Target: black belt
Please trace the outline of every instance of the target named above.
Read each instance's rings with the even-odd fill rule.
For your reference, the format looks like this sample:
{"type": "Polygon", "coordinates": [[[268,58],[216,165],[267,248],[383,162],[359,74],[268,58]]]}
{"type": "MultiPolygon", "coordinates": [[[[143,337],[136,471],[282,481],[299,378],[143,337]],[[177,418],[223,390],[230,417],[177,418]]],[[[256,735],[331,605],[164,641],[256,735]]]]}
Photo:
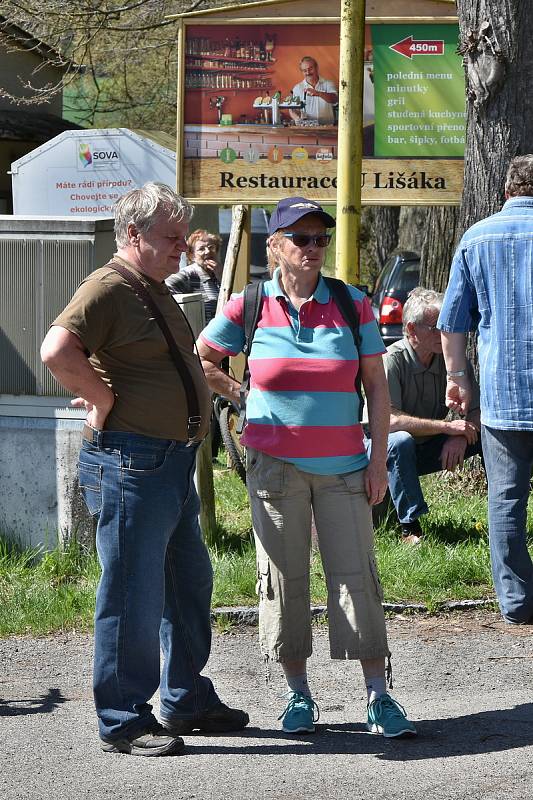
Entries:
{"type": "MultiPolygon", "coordinates": [[[[126,435],[132,432],[124,431],[110,431],[112,432],[98,430],[93,428],[86,424],[83,425],[82,432],[82,438],[87,441],[94,444],[98,444],[101,446],[102,442],[98,443],[97,438],[99,436],[104,436],[108,433],[114,435],[122,433],[126,435]]],[[[193,443],[180,439],[174,439],[174,441],[188,445],[193,443]]]]}

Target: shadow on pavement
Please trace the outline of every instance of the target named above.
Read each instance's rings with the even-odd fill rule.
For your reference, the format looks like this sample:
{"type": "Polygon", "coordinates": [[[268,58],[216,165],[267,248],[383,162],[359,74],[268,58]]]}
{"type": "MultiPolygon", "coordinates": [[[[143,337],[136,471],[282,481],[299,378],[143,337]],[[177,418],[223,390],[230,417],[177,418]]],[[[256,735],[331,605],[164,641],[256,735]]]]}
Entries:
{"type": "Polygon", "coordinates": [[[58,688],[50,688],[47,692],[34,699],[6,700],[0,698],[0,717],[5,716],[20,716],[38,714],[51,713],[61,704],[67,701],[58,688]]]}
{"type": "Polygon", "coordinates": [[[436,719],[416,720],[419,735],[415,738],[386,739],[382,737],[369,734],[362,723],[317,724],[315,734],[293,736],[278,730],[248,728],[238,734],[240,739],[251,740],[249,744],[229,745],[201,744],[204,735],[194,735],[186,740],[188,755],[215,754],[309,755],[310,751],[317,754],[373,754],[382,760],[399,761],[412,761],[505,751],[533,745],[533,703],[526,703],[512,708],[481,712],[448,719],[436,719]],[[268,739],[268,743],[251,743],[259,739],[268,739]]]}

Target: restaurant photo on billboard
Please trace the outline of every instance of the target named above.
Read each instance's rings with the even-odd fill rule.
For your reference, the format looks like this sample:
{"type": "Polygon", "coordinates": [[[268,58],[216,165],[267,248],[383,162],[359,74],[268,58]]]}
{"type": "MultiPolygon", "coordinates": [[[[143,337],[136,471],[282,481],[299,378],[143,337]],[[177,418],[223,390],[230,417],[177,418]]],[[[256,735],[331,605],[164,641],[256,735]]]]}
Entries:
{"type": "MultiPolygon", "coordinates": [[[[200,183],[211,196],[223,196],[235,189],[297,188],[288,176],[299,175],[298,186],[320,192],[334,190],[338,127],[339,45],[340,27],[338,23],[311,24],[298,19],[275,24],[239,24],[228,22],[185,25],[183,64],[184,100],[180,115],[185,186],[190,185],[192,196],[200,194],[200,183]]],[[[464,82],[461,60],[456,51],[458,34],[457,24],[406,23],[365,25],[362,125],[364,158],[393,159],[463,158],[465,125],[464,82]]]]}

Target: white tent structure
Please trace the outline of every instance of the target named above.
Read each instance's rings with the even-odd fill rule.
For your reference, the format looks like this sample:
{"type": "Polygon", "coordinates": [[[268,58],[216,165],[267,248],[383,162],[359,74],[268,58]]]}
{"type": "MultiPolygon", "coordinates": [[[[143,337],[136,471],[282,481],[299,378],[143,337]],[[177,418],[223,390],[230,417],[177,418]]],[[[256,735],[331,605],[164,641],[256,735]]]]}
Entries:
{"type": "Polygon", "coordinates": [[[157,131],[134,131],[124,128],[107,129],[70,130],[63,132],[11,164],[14,215],[77,216],[98,218],[113,216],[112,205],[122,194],[151,180],[162,182],[174,188],[176,183],[176,165],[175,142],[170,135],[157,131]]]}

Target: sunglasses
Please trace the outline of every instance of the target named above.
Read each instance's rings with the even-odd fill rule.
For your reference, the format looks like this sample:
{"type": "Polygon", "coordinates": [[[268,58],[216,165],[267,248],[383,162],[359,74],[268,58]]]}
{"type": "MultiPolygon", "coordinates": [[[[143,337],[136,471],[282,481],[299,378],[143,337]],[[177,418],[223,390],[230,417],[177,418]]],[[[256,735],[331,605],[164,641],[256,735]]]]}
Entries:
{"type": "Polygon", "coordinates": [[[327,234],[313,235],[301,234],[290,232],[284,232],[283,236],[291,239],[294,245],[298,247],[306,247],[311,241],[316,247],[324,248],[328,246],[331,240],[331,235],[326,233],[327,234]]]}

